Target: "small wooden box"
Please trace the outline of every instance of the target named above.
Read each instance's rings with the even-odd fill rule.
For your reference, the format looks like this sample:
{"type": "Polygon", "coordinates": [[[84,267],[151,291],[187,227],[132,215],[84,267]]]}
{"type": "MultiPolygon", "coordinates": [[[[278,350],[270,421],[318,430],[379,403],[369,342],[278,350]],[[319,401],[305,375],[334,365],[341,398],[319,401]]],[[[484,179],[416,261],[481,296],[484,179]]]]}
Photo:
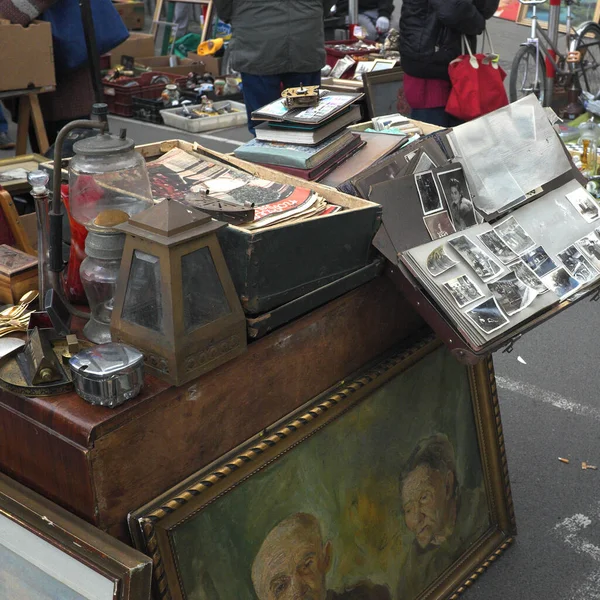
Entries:
{"type": "Polygon", "coordinates": [[[0,245],[0,303],[5,304],[16,304],[21,297],[27,292],[38,288],[38,262],[36,258],[7,245],[0,245]]]}

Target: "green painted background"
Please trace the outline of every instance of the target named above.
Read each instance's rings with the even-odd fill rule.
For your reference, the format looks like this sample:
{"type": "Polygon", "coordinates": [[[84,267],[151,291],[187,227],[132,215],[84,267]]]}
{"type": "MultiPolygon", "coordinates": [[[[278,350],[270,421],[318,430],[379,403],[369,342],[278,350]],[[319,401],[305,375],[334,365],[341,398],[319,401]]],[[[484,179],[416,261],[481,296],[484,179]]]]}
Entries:
{"type": "MultiPolygon", "coordinates": [[[[250,574],[253,559],[265,536],[279,521],[296,512],[310,512],[320,520],[324,538],[333,544],[333,564],[327,579],[328,589],[342,590],[362,579],[388,585],[394,597],[400,570],[413,537],[406,529],[400,509],[399,475],[404,463],[419,440],[437,432],[446,433],[455,448],[459,481],[463,488],[484,488],[470,397],[467,369],[456,362],[444,348],[440,348],[357,404],[351,410],[244,483],[206,507],[174,532],[174,542],[188,600],[255,600],[250,574]]],[[[489,519],[480,517],[473,525],[473,540],[488,528],[489,519]]]]}

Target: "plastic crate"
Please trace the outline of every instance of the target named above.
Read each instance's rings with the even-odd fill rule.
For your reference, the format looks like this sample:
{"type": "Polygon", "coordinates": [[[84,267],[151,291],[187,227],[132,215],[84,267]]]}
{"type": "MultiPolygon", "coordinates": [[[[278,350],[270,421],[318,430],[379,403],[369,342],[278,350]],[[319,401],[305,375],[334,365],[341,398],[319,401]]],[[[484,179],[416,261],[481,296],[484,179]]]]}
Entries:
{"type": "Polygon", "coordinates": [[[132,99],[132,106],[133,118],[138,120],[156,124],[164,124],[160,111],[164,109],[164,104],[161,98],[153,99],[147,99],[134,96],[132,99]]]}
{"type": "Polygon", "coordinates": [[[201,103],[201,96],[206,95],[209,100],[216,101],[223,101],[244,102],[243,93],[241,92],[229,95],[224,95],[218,96],[213,92],[205,92],[199,93],[193,90],[185,89],[185,83],[179,86],[182,98],[192,101],[194,103],[201,103]]]}
{"type": "MultiPolygon", "coordinates": [[[[247,114],[244,104],[234,102],[230,102],[231,106],[239,112],[203,118],[191,119],[179,115],[176,113],[182,109],[180,107],[169,109],[165,109],[161,111],[165,124],[191,133],[198,133],[204,131],[238,126],[247,123],[247,114]]],[[[227,100],[222,102],[215,102],[214,105],[217,109],[222,105],[227,103],[227,100]]],[[[201,105],[189,106],[190,110],[196,108],[201,105]]]]}
{"type": "Polygon", "coordinates": [[[152,78],[157,75],[166,76],[170,82],[178,84],[180,81],[186,79],[179,75],[175,75],[156,72],[146,72],[138,77],[128,78],[120,78],[119,83],[113,82],[104,82],[104,91],[105,101],[108,106],[108,112],[122,116],[129,117],[133,117],[133,97],[148,99],[154,99],[159,98],[166,85],[163,83],[151,84],[152,78]],[[131,86],[125,85],[128,83],[134,81],[139,85],[131,86]]]}

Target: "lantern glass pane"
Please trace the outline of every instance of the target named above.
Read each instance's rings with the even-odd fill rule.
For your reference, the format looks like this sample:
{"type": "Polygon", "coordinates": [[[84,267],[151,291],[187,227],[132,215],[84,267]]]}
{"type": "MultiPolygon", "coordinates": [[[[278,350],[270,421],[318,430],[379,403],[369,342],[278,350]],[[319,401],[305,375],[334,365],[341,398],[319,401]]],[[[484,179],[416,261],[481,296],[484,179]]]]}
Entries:
{"type": "Polygon", "coordinates": [[[135,249],[130,269],[123,309],[121,318],[126,321],[157,332],[163,333],[163,318],[161,284],[160,267],[160,258],[135,249]]]}
{"type": "Polygon", "coordinates": [[[181,260],[184,319],[184,328],[186,333],[217,320],[231,313],[231,309],[228,302],[210,251],[208,247],[203,247],[183,256],[181,260]]]}

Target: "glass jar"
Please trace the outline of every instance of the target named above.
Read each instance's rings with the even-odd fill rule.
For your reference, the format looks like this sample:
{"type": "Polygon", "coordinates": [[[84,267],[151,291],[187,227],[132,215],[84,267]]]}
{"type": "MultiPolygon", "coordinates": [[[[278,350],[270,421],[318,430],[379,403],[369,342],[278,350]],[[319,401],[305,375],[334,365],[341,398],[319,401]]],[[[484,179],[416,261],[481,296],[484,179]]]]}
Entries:
{"type": "Polygon", "coordinates": [[[121,130],[120,136],[104,134],[78,141],[74,145],[75,156],[70,161],[69,172],[70,206],[71,216],[79,223],[87,227],[103,212],[118,210],[126,213],[131,216],[152,206],[152,197],[149,179],[144,159],[134,148],[134,142],[126,136],[125,130],[121,130]]]}
{"type": "Polygon", "coordinates": [[[596,176],[598,167],[598,139],[600,135],[600,127],[594,122],[592,117],[589,121],[582,123],[579,127],[580,133],[579,142],[581,149],[580,160],[581,158],[581,168],[582,172],[586,177],[591,178],[596,176]]]}

